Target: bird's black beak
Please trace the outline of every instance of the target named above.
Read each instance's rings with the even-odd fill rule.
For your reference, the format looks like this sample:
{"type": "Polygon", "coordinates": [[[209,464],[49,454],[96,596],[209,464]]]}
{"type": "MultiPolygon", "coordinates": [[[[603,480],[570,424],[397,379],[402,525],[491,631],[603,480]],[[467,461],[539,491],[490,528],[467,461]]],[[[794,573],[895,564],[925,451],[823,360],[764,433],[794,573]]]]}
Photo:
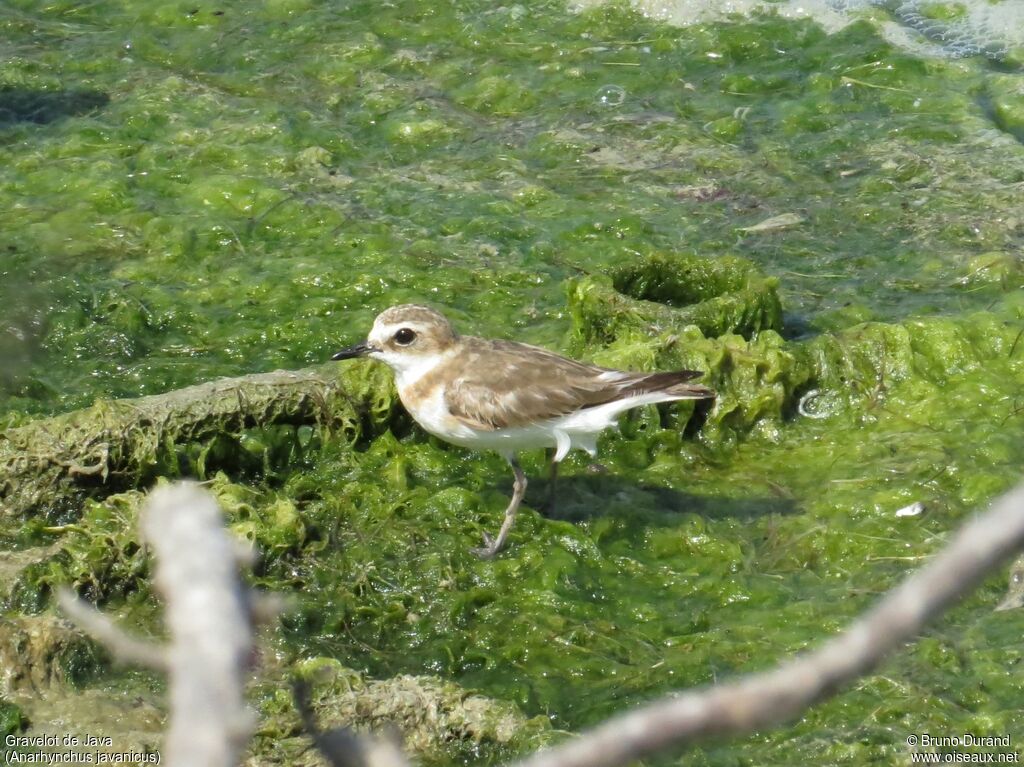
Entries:
{"type": "Polygon", "coordinates": [[[338,352],[331,357],[331,360],[344,360],[364,356],[369,353],[378,350],[366,342],[361,342],[338,352]]]}

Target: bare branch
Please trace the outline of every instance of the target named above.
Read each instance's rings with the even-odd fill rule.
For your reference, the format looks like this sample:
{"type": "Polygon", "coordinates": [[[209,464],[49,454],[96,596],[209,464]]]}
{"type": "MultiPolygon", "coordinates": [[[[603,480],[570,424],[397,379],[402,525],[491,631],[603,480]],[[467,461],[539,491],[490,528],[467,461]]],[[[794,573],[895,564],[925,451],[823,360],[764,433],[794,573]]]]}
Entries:
{"type": "Polygon", "coordinates": [[[771,671],[745,677],[735,682],[670,696],[611,719],[570,742],[541,752],[519,763],[517,767],[616,767],[669,748],[712,736],[740,735],[787,721],[847,683],[873,669],[889,653],[914,637],[925,624],[977,584],[1024,543],[1024,484],[997,500],[991,509],[962,528],[947,547],[845,631],[817,651],[791,660],[771,671]]]}
{"type": "Polygon", "coordinates": [[[132,663],[159,670],[168,670],[168,657],[165,649],[157,645],[136,639],[126,634],[105,615],[77,597],[70,589],[61,588],[57,594],[59,604],[68,617],[82,630],[106,647],[118,662],[132,663]]]}
{"type": "Polygon", "coordinates": [[[170,767],[224,767],[236,764],[253,728],[253,716],[245,704],[243,694],[246,674],[253,656],[253,597],[238,577],[239,549],[236,541],[225,531],[221,510],[212,495],[193,482],[181,482],[153,490],[141,514],[143,537],[149,541],[156,557],[154,583],[166,602],[165,619],[172,638],[169,647],[155,647],[125,635],[112,621],[65,590],[60,593],[60,604],[76,623],[111,649],[117,658],[167,670],[170,676],[171,720],[166,740],[165,757],[170,767]]]}
{"type": "Polygon", "coordinates": [[[172,715],[166,742],[165,756],[170,767],[222,767],[236,764],[253,728],[253,716],[244,703],[243,688],[253,649],[248,593],[238,577],[236,547],[224,528],[222,514],[213,496],[194,483],[182,483],[155,489],[142,512],[142,529],[156,556],[155,584],[166,600],[165,619],[173,640],[168,652],[171,681],[170,696],[172,715]]]}

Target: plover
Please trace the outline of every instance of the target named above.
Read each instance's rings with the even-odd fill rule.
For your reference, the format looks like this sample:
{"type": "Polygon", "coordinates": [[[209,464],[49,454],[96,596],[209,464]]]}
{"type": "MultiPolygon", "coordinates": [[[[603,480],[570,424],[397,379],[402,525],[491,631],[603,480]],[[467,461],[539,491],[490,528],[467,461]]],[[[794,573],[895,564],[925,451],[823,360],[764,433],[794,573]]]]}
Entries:
{"type": "Polygon", "coordinates": [[[333,361],[365,356],[382,361],[392,368],[402,404],[422,428],[443,440],[466,448],[495,450],[507,459],[515,475],[513,494],[497,537],[484,534],[484,547],[472,550],[483,558],[491,558],[504,546],[528,483],[515,454],[520,450],[553,446],[553,471],[571,449],[580,448],[595,456],[598,433],[613,425],[622,412],[642,405],[686,399],[714,398],[713,390],[691,381],[703,373],[690,370],[648,373],[616,371],[573,360],[539,347],[506,340],[490,340],[458,334],[442,313],[425,306],[406,304],[389,308],[377,316],[366,341],[340,351],[332,357],[333,361]]]}

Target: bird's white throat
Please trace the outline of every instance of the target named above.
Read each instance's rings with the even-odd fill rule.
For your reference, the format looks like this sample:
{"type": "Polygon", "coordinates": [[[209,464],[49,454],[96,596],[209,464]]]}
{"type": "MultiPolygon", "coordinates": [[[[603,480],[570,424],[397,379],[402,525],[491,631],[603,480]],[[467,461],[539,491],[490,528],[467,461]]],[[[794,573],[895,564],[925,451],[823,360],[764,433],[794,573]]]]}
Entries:
{"type": "Polygon", "coordinates": [[[373,351],[369,356],[385,363],[394,370],[396,386],[400,390],[415,385],[422,377],[433,373],[440,366],[446,365],[453,355],[453,350],[449,350],[439,354],[414,354],[391,351],[373,351]]]}

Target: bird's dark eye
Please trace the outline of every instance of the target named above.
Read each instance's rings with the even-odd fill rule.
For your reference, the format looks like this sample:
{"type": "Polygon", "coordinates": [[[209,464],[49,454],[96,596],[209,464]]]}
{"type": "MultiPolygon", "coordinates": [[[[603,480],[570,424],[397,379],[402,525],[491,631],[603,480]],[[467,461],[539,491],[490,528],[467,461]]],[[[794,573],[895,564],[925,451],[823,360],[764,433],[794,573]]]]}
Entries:
{"type": "Polygon", "coordinates": [[[416,339],[416,332],[409,328],[401,328],[394,334],[394,339],[397,344],[404,346],[411,344],[416,339]]]}

